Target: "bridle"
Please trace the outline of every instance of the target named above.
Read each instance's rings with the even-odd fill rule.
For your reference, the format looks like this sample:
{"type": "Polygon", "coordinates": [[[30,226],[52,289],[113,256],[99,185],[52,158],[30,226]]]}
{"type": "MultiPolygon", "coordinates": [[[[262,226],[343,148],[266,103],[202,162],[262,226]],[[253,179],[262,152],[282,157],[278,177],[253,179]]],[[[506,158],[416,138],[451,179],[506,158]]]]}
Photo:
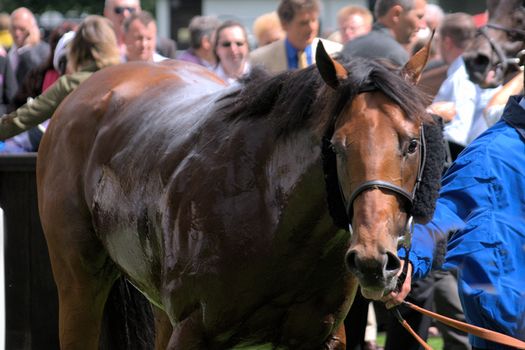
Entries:
{"type": "Polygon", "coordinates": [[[516,54],[516,57],[507,57],[504,50],[498,42],[491,38],[488,32],[488,29],[500,30],[506,33],[511,37],[517,40],[525,40],[525,31],[514,28],[510,28],[490,22],[478,29],[478,33],[484,37],[488,41],[491,48],[498,58],[500,63],[498,68],[496,71],[496,75],[495,79],[498,81],[503,81],[503,76],[510,65],[520,66],[523,65],[525,58],[525,50],[522,50],[516,54]]]}
{"type": "MultiPolygon", "coordinates": [[[[387,181],[376,179],[365,181],[359,184],[351,193],[347,201],[341,189],[342,198],[346,208],[346,213],[349,220],[349,231],[351,235],[353,232],[352,224],[353,214],[353,204],[357,197],[367,190],[374,189],[382,189],[393,192],[400,195],[408,201],[410,207],[409,212],[410,212],[413,206],[415,196],[421,182],[426,160],[426,142],[424,132],[424,128],[421,124],[420,129],[419,145],[420,143],[420,155],[418,163],[418,168],[416,182],[411,192],[402,187],[387,181]]],[[[410,249],[411,239],[413,228],[413,216],[409,215],[403,234],[398,238],[398,247],[404,247],[407,251],[410,249]]],[[[360,90],[359,93],[374,91],[377,88],[373,87],[366,87],[360,90]]]]}

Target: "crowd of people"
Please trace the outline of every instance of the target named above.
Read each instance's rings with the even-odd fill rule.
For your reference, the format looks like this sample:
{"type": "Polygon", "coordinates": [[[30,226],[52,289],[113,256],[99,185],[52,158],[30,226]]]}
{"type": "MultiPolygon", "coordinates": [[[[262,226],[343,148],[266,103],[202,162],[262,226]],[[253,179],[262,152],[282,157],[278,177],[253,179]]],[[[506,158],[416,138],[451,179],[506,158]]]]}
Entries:
{"type": "MultiPolygon", "coordinates": [[[[306,67],[315,63],[315,54],[319,41],[333,57],[355,56],[386,60],[393,66],[403,66],[412,54],[435,33],[428,70],[444,67],[446,73],[428,110],[441,117],[445,123],[444,136],[448,144],[450,167],[443,180],[443,187],[434,218],[428,225],[415,225],[414,246],[408,257],[415,281],[408,278],[402,290],[385,297],[388,308],[398,304],[406,297],[417,304],[437,308],[454,317],[525,339],[525,227],[524,180],[525,102],[519,98],[512,98],[503,113],[488,113],[486,107],[491,99],[500,99],[503,105],[510,94],[519,93],[523,88],[523,75],[517,76],[507,94],[497,95],[501,88],[483,89],[469,80],[461,55],[475,36],[476,26],[472,16],[465,13],[444,13],[438,6],[422,0],[377,0],[373,10],[353,5],[344,6],[337,14],[338,31],[321,38],[319,18],[321,7],[320,0],[281,0],[274,12],[263,14],[254,21],[252,31],[257,42],[256,48],[251,48],[247,29],[240,22],[229,20],[221,22],[216,16],[196,16],[188,23],[190,48],[178,54],[173,39],[158,37],[155,19],[151,14],[141,9],[140,0],[106,0],[102,16],[90,15],[78,23],[66,21],[52,31],[47,40],[43,41],[36,18],[29,8],[21,7],[8,14],[0,14],[0,116],[1,153],[35,152],[49,120],[62,100],[94,72],[108,66],[133,61],[159,62],[168,59],[176,59],[200,65],[214,72],[228,84],[234,84],[254,66],[263,66],[272,74],[306,67]],[[449,250],[445,264],[452,272],[431,271],[434,248],[439,240],[448,241],[449,250]]],[[[367,319],[374,320],[372,304],[358,295],[347,321],[360,323],[347,326],[348,349],[377,349],[373,336],[363,337],[367,319]]],[[[499,349],[497,345],[472,337],[468,341],[466,334],[441,327],[446,349],[499,349]]],[[[386,349],[419,349],[416,342],[401,334],[398,326],[393,323],[388,326],[386,349]]],[[[412,321],[424,338],[431,324],[416,317],[412,321]]]]}

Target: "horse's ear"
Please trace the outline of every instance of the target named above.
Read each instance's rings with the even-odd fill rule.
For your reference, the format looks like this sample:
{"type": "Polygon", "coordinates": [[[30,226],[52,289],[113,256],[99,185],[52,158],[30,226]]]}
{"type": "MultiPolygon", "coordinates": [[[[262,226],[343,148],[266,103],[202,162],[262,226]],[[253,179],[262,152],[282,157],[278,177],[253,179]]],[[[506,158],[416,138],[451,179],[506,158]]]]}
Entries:
{"type": "Polygon", "coordinates": [[[348,74],[347,70],[339,63],[330,57],[326,51],[323,44],[320,39],[317,46],[316,55],[316,64],[321,76],[327,85],[335,89],[339,86],[340,80],[343,80],[347,78],[348,74]]]}
{"type": "Polygon", "coordinates": [[[431,45],[432,40],[434,36],[435,30],[432,33],[430,38],[426,45],[413,55],[403,68],[402,71],[403,76],[414,84],[417,84],[420,78],[422,72],[427,63],[429,57],[431,45]]]}

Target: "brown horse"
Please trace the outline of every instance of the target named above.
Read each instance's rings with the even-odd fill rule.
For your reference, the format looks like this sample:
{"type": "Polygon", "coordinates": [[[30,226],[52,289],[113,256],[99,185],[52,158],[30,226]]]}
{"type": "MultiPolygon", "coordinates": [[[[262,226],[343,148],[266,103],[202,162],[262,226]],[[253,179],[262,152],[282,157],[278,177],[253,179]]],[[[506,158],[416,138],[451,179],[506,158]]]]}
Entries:
{"type": "Polygon", "coordinates": [[[401,72],[391,72],[375,61],[358,59],[342,64],[330,58],[320,44],[316,66],[271,77],[261,76],[227,89],[215,76],[196,66],[178,62],[157,65],[138,63],[116,66],[96,73],[65,100],[56,112],[40,146],[37,169],[40,212],[59,295],[60,342],[63,349],[97,349],[105,301],[116,278],[124,276],[167,316],[173,326],[168,349],[225,349],[265,344],[281,349],[345,349],[343,320],[352,302],[359,281],[365,296],[377,299],[394,288],[401,264],[395,252],[411,215],[419,222],[431,218],[439,184],[442,148],[440,127],[425,113],[425,100],[413,86],[426,62],[426,48],[412,58],[401,72]]]}
{"type": "Polygon", "coordinates": [[[525,2],[521,0],[487,0],[487,8],[489,16],[488,23],[479,29],[478,34],[474,41],[465,52],[463,56],[471,80],[483,87],[495,87],[507,81],[509,72],[511,76],[523,62],[525,55],[525,2]]]}

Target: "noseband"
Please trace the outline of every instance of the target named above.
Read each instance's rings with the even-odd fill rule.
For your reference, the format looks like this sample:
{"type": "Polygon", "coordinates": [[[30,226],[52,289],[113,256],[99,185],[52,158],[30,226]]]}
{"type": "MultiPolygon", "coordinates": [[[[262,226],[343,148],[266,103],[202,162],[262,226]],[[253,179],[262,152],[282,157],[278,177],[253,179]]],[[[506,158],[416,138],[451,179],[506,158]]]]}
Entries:
{"type": "MultiPolygon", "coordinates": [[[[346,212],[349,219],[349,233],[353,233],[352,225],[353,213],[353,203],[358,196],[364,192],[371,189],[382,189],[393,192],[401,196],[409,202],[409,214],[411,211],[415,196],[421,181],[426,160],[426,144],[423,125],[420,128],[420,156],[418,164],[418,169],[416,182],[411,193],[410,192],[398,185],[380,179],[376,179],[363,182],[353,190],[348,200],[345,200],[345,197],[342,193],[343,200],[346,204],[346,212]]],[[[407,221],[403,235],[399,237],[398,245],[405,247],[408,251],[410,247],[411,237],[413,225],[413,217],[411,214],[407,221]]],[[[375,87],[371,86],[360,89],[359,93],[368,92],[375,90],[375,87]]]]}
{"type": "Polygon", "coordinates": [[[525,40],[525,31],[520,29],[510,28],[497,24],[490,22],[483,26],[478,29],[478,33],[482,35],[489,43],[493,52],[496,54],[501,64],[500,68],[496,72],[496,76],[497,80],[502,81],[503,79],[503,75],[507,70],[509,64],[519,66],[523,65],[523,62],[525,58],[525,49],[517,53],[516,57],[507,57],[504,51],[499,43],[490,37],[488,33],[488,29],[500,30],[508,34],[508,36],[517,40],[525,40]]]}

